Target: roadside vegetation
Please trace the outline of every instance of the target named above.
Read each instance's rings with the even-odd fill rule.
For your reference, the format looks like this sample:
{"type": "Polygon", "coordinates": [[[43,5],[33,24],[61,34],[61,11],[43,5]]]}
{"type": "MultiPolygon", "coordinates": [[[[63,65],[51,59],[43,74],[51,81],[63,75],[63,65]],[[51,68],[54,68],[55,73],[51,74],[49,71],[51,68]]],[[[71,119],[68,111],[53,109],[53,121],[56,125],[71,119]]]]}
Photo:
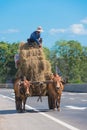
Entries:
{"type": "MultiPolygon", "coordinates": [[[[68,80],[68,82],[73,83],[87,83],[87,47],[82,46],[78,41],[70,40],[71,41],[67,41],[63,40],[65,41],[56,41],[52,49],[50,51],[48,47],[43,47],[45,55],[46,55],[46,59],[50,61],[52,69],[52,73],[53,72],[57,71],[60,75],[68,80]]],[[[15,67],[14,58],[15,53],[19,52],[18,51],[19,43],[10,43],[2,41],[0,43],[0,83],[4,83],[9,82],[13,80],[17,70],[15,67]]]]}

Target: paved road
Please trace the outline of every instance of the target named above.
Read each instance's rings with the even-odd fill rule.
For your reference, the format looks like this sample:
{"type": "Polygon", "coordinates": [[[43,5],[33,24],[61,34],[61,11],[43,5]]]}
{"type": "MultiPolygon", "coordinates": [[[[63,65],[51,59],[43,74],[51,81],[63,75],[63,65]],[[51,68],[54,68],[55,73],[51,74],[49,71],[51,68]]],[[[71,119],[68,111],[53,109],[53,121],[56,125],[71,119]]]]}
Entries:
{"type": "Polygon", "coordinates": [[[16,130],[45,130],[43,129],[50,130],[87,130],[87,93],[75,93],[63,92],[61,102],[61,112],[49,110],[48,107],[47,97],[42,97],[43,101],[41,102],[37,102],[38,97],[29,97],[27,101],[26,110],[27,110],[26,113],[17,113],[15,109],[14,94],[12,89],[0,89],[0,130],[10,130],[8,129],[16,130]]]}

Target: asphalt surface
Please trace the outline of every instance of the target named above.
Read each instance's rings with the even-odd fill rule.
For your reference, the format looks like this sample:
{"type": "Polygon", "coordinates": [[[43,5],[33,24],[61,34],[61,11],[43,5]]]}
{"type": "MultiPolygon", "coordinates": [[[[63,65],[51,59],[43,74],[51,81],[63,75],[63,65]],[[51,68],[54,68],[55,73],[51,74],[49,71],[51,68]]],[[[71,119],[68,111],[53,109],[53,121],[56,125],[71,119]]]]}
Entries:
{"type": "Polygon", "coordinates": [[[45,130],[43,129],[50,130],[87,130],[87,93],[77,93],[63,92],[61,102],[61,110],[59,113],[57,110],[53,111],[54,110],[49,110],[48,105],[48,100],[46,96],[44,97],[42,97],[42,102],[37,102],[38,97],[30,97],[27,99],[26,108],[26,112],[24,113],[17,113],[15,106],[14,94],[13,89],[1,89],[0,87],[0,130],[39,130],[45,130]]]}

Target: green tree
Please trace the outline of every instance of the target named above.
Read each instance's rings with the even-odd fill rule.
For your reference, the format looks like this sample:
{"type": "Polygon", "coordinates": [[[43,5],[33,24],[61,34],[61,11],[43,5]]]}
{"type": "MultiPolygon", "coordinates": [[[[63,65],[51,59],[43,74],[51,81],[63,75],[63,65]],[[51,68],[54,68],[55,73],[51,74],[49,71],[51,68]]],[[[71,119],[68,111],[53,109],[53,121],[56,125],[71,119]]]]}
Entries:
{"type": "Polygon", "coordinates": [[[87,47],[83,47],[82,55],[81,58],[81,62],[80,66],[81,70],[81,79],[83,82],[87,82],[87,47]]]}
{"type": "Polygon", "coordinates": [[[11,78],[14,77],[14,76],[16,72],[15,66],[14,63],[14,54],[17,52],[19,43],[12,43],[14,44],[7,43],[2,41],[1,43],[0,41],[0,76],[1,74],[0,78],[0,82],[5,82],[6,80],[11,78]]]}
{"type": "MultiPolygon", "coordinates": [[[[86,65],[83,65],[83,61],[87,63],[87,61],[83,60],[82,62],[82,57],[83,59],[87,57],[85,54],[87,54],[86,51],[83,51],[83,47],[81,45],[78,41],[70,40],[72,41],[58,41],[56,42],[51,55],[51,59],[53,68],[54,70],[56,64],[60,69],[64,77],[68,77],[70,81],[75,82],[80,82],[82,81],[82,77],[84,77],[83,74],[84,73],[83,70],[82,66],[84,66],[85,69],[86,65]],[[84,52],[84,56],[83,54],[84,52]]],[[[85,48],[84,50],[86,50],[85,48]]]]}
{"type": "Polygon", "coordinates": [[[47,47],[43,47],[43,49],[45,56],[47,60],[50,60],[50,51],[47,47]]]}

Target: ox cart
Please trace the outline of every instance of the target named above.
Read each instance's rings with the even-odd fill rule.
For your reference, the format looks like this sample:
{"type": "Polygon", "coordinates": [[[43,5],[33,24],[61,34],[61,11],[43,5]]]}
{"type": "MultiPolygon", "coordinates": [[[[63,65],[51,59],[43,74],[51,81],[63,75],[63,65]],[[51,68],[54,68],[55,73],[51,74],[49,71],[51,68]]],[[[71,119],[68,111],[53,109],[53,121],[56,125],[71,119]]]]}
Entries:
{"type": "Polygon", "coordinates": [[[48,103],[49,109],[51,109],[55,110],[56,107],[59,112],[60,110],[60,103],[62,91],[64,86],[63,87],[62,81],[58,82],[60,81],[55,77],[51,80],[47,80],[42,82],[38,82],[34,81],[35,82],[28,82],[30,81],[23,79],[25,80],[20,81],[22,80],[20,79],[15,80],[14,85],[15,98],[16,110],[19,112],[24,112],[25,110],[25,106],[27,98],[31,96],[31,97],[34,96],[38,96],[38,100],[36,101],[39,101],[39,99],[42,103],[42,96],[48,96],[48,103]]]}
{"type": "Polygon", "coordinates": [[[41,95],[42,96],[48,96],[48,103],[49,109],[55,109],[57,107],[59,111],[60,107],[60,101],[62,90],[63,87],[59,87],[59,82],[55,77],[55,75],[53,79],[51,76],[52,72],[51,71],[51,65],[49,61],[46,58],[44,54],[43,48],[30,48],[28,44],[21,43],[19,47],[19,57],[18,66],[16,65],[17,68],[16,79],[14,83],[15,101],[16,105],[16,109],[19,111],[23,111],[25,110],[25,106],[27,98],[27,97],[32,96],[39,96],[38,100],[42,101],[41,95]],[[24,78],[25,77],[27,78],[24,78]]]}

